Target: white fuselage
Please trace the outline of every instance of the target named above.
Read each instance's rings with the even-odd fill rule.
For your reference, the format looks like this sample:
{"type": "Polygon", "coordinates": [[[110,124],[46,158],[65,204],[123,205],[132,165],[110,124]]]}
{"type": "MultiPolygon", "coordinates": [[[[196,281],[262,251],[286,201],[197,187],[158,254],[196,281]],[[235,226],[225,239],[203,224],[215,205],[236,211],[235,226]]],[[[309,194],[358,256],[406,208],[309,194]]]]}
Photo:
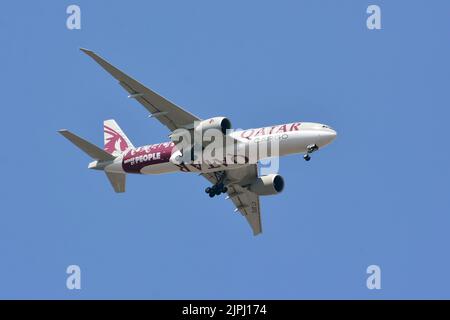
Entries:
{"type": "Polygon", "coordinates": [[[223,161],[217,162],[208,161],[208,147],[203,151],[201,161],[191,163],[187,162],[180,162],[181,152],[173,142],[168,142],[140,147],[128,150],[111,164],[106,166],[105,170],[109,172],[125,173],[156,174],[175,172],[200,172],[204,173],[236,168],[269,158],[299,153],[306,153],[310,152],[309,148],[315,146],[315,150],[323,147],[333,141],[336,136],[336,132],[328,126],[319,123],[298,122],[288,124],[252,129],[234,131],[228,134],[231,141],[235,141],[235,148],[220,147],[216,149],[215,153],[223,153],[223,161]],[[233,154],[242,155],[237,157],[233,154]]]}

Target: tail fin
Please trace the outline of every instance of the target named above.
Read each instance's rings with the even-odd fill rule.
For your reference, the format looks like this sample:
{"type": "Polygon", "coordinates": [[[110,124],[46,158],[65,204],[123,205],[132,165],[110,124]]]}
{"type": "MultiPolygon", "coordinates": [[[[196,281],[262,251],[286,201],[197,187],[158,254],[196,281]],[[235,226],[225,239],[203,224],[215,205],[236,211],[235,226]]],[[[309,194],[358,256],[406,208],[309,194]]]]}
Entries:
{"type": "Polygon", "coordinates": [[[126,150],[134,147],[128,138],[123,132],[115,120],[112,119],[104,121],[104,150],[110,154],[117,156],[121,155],[126,150]]]}
{"type": "Polygon", "coordinates": [[[62,135],[83,151],[92,158],[96,160],[114,160],[114,156],[110,154],[89,142],[81,138],[76,135],[65,129],[57,131],[62,135]]]}

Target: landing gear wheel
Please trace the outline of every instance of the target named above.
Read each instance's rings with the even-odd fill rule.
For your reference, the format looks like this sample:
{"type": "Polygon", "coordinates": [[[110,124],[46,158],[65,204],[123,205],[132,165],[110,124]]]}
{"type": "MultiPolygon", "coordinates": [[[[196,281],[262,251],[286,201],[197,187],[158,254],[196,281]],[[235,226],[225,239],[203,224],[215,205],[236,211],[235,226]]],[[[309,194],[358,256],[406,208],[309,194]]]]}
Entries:
{"type": "Polygon", "coordinates": [[[211,187],[207,187],[205,190],[206,194],[207,192],[211,198],[217,195],[217,196],[221,194],[222,193],[226,193],[228,192],[228,188],[222,183],[217,183],[219,184],[214,185],[211,187]]]}
{"type": "Polygon", "coordinates": [[[310,161],[311,159],[310,155],[309,154],[305,154],[304,156],[304,160],[306,161],[310,161]]]}

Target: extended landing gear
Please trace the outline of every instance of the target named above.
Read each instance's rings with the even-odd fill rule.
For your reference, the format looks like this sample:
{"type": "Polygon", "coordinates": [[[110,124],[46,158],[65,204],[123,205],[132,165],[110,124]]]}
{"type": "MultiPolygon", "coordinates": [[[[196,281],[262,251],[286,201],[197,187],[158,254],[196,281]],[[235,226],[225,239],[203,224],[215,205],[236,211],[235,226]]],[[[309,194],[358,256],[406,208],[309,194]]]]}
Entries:
{"type": "Polygon", "coordinates": [[[209,194],[209,197],[213,198],[212,197],[220,195],[221,193],[225,193],[229,190],[228,189],[222,182],[211,187],[207,187],[205,190],[205,193],[209,194]]]}
{"type": "Polygon", "coordinates": [[[311,159],[311,158],[310,154],[318,150],[318,146],[315,144],[311,144],[313,145],[308,145],[307,148],[307,152],[303,157],[305,161],[310,161],[311,159]]]}

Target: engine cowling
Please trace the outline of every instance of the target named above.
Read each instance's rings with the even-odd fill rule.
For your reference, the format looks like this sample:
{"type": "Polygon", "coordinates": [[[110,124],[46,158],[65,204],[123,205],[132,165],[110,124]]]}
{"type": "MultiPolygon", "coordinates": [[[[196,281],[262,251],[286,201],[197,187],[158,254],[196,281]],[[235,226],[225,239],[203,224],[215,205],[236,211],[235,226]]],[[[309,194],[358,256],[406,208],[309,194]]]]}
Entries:
{"type": "Polygon", "coordinates": [[[231,123],[229,119],[225,117],[215,117],[213,118],[207,119],[202,121],[196,126],[194,130],[198,133],[202,133],[210,129],[215,129],[220,131],[224,134],[226,134],[226,131],[232,127],[231,123]]]}
{"type": "Polygon", "coordinates": [[[262,196],[265,195],[274,195],[280,193],[284,188],[284,180],[281,175],[275,174],[271,174],[259,177],[249,187],[250,191],[262,196]]]}

